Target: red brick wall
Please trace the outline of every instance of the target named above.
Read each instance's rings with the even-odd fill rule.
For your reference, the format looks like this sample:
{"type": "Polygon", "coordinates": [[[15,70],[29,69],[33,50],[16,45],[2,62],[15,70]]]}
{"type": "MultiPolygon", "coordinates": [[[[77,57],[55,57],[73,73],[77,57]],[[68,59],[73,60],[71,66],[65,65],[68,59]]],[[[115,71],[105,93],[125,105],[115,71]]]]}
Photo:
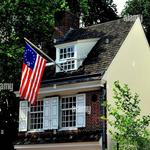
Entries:
{"type": "Polygon", "coordinates": [[[91,112],[90,114],[86,113],[86,128],[84,130],[90,131],[99,130],[101,127],[100,111],[100,91],[90,91],[92,92],[87,92],[86,95],[86,106],[90,106],[91,108],[91,112]]]}
{"type": "Polygon", "coordinates": [[[20,133],[20,135],[18,135],[18,141],[25,143],[27,142],[34,144],[32,143],[36,143],[40,142],[38,139],[41,138],[41,142],[42,142],[45,143],[61,142],[80,141],[99,140],[100,133],[100,129],[102,129],[100,117],[100,111],[101,113],[100,105],[101,101],[100,96],[100,90],[97,91],[85,92],[84,92],[86,95],[86,106],[90,106],[91,108],[91,112],[90,114],[86,113],[86,127],[84,128],[79,128],[78,130],[68,131],[59,131],[54,134],[53,130],[49,130],[45,132],[37,133],[32,132],[34,133],[25,134],[25,131],[24,133],[20,133]],[[96,98],[94,99],[93,100],[93,95],[96,95],[96,98]],[[70,140],[69,137],[72,137],[70,140]]]}

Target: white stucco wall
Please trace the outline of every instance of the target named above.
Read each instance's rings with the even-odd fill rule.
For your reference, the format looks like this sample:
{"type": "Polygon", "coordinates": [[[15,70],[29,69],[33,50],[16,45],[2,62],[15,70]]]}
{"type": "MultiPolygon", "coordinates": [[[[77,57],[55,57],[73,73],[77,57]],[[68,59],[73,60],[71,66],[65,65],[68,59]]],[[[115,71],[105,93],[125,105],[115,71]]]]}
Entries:
{"type": "MultiPolygon", "coordinates": [[[[138,93],[141,99],[140,105],[141,109],[141,115],[145,115],[150,114],[149,103],[150,105],[150,49],[146,38],[139,18],[135,21],[135,22],[129,33],[127,37],[123,43],[119,51],[106,72],[103,79],[106,80],[107,84],[107,100],[109,104],[113,104],[113,98],[112,100],[113,94],[112,89],[114,82],[114,81],[119,80],[123,85],[124,83],[128,84],[132,91],[138,93]]],[[[111,138],[108,132],[108,144],[109,150],[111,149],[111,138]]],[[[108,125],[108,131],[110,127],[108,125]]]]}

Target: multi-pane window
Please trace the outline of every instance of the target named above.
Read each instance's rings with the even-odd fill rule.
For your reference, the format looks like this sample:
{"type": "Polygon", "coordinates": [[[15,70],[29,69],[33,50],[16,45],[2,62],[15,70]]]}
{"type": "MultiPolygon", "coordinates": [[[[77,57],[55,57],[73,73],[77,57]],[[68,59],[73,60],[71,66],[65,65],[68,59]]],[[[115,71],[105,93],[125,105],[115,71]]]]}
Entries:
{"type": "Polygon", "coordinates": [[[37,131],[50,130],[56,129],[69,130],[76,129],[81,127],[85,127],[86,123],[86,108],[85,110],[86,103],[86,99],[85,94],[78,94],[76,95],[72,95],[64,96],[59,99],[59,96],[55,97],[45,98],[41,101],[37,101],[37,105],[35,106],[30,105],[27,101],[20,101],[19,116],[19,131],[37,131]]]}
{"type": "Polygon", "coordinates": [[[61,63],[60,66],[65,70],[70,70],[75,68],[75,61],[74,60],[72,61],[68,61],[64,63],[61,63]]]}
{"type": "Polygon", "coordinates": [[[64,127],[75,127],[76,125],[76,110],[75,112],[76,106],[76,96],[72,96],[68,97],[63,97],[61,100],[61,120],[62,118],[61,122],[61,126],[64,127]]]}
{"type": "Polygon", "coordinates": [[[59,57],[60,65],[63,69],[67,71],[70,70],[74,70],[75,68],[75,62],[74,57],[75,59],[75,54],[74,47],[70,47],[66,48],[60,49],[59,53],[59,57]]]}
{"type": "Polygon", "coordinates": [[[74,48],[73,47],[70,47],[66,48],[60,49],[60,60],[63,59],[69,58],[73,58],[74,56],[74,48]]]}
{"type": "Polygon", "coordinates": [[[43,127],[43,101],[37,101],[37,105],[35,106],[30,106],[30,114],[29,112],[30,125],[29,126],[30,130],[37,129],[42,129],[43,127]]]}

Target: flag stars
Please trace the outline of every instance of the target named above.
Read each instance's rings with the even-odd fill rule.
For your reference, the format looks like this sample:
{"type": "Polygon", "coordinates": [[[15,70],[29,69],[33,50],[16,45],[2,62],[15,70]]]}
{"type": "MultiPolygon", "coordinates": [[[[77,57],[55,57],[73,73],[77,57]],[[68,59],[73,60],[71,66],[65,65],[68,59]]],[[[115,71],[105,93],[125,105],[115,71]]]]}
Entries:
{"type": "Polygon", "coordinates": [[[27,64],[30,68],[30,63],[31,62],[27,61],[27,64]]]}
{"type": "Polygon", "coordinates": [[[31,47],[27,45],[25,48],[24,59],[25,64],[32,69],[33,69],[36,61],[37,54],[36,53],[32,48],[33,47],[31,47]]]}

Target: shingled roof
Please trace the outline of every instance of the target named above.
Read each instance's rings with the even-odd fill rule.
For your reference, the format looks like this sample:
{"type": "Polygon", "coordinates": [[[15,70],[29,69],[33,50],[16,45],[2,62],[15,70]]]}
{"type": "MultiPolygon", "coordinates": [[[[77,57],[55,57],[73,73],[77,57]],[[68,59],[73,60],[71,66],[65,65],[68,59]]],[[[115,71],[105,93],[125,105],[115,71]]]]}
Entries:
{"type": "Polygon", "coordinates": [[[134,23],[135,22],[129,21],[124,21],[123,19],[120,19],[116,20],[91,26],[85,28],[81,28],[69,31],[64,38],[65,39],[58,40],[56,44],[68,43],[69,42],[85,39],[96,38],[100,38],[96,44],[92,49],[85,60],[83,62],[82,66],[79,67],[78,70],[65,73],[55,73],[55,66],[47,67],[45,73],[44,80],[51,79],[55,79],[68,77],[72,76],[74,77],[78,75],[87,75],[99,73],[103,71],[106,71],[108,67],[114,58],[115,56],[129,32],[134,23]]]}

